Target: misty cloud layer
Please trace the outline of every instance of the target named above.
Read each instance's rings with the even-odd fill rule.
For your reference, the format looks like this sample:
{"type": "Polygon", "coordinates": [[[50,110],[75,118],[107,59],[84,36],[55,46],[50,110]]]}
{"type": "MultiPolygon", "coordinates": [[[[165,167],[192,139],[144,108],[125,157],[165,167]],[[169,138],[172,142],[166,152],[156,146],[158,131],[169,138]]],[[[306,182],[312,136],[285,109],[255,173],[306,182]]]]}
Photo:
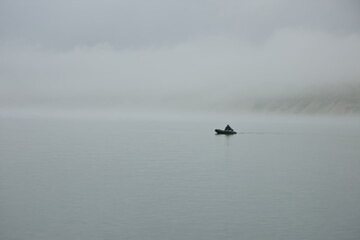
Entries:
{"type": "Polygon", "coordinates": [[[311,89],[319,89],[350,83],[355,86],[360,85],[360,4],[356,1],[284,1],[280,0],[266,1],[140,1],[49,1],[39,0],[31,1],[5,1],[0,2],[0,102],[2,107],[29,104],[64,104],[79,103],[90,106],[99,103],[110,105],[172,104],[190,106],[199,103],[218,106],[257,99],[286,99],[296,96],[306,96],[311,89]]]}

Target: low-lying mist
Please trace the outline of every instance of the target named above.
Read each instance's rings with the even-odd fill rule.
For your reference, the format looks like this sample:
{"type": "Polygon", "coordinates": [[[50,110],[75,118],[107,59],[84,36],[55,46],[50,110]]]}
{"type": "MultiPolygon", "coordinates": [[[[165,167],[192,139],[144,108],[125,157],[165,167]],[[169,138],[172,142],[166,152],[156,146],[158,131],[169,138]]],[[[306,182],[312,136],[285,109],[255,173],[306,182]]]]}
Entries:
{"type": "Polygon", "coordinates": [[[315,31],[284,29],[276,32],[265,42],[254,44],[236,36],[195,38],[177,45],[150,48],[118,49],[109,44],[89,46],[80,46],[67,51],[45,49],[41,47],[9,44],[2,44],[0,48],[1,57],[0,108],[20,108],[35,107],[89,109],[107,108],[162,109],[198,111],[263,112],[321,114],[325,113],[338,114],[360,114],[359,106],[360,86],[360,35],[335,36],[315,31]]]}

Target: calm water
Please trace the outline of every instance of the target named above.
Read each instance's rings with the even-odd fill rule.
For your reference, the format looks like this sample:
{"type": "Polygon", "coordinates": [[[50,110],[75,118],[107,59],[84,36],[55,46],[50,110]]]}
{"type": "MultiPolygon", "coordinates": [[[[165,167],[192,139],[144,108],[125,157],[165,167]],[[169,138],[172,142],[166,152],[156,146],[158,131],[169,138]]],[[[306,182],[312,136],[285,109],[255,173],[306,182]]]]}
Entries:
{"type": "Polygon", "coordinates": [[[360,240],[360,121],[339,119],[261,118],[232,118],[229,123],[220,119],[206,118],[129,120],[121,119],[60,119],[1,117],[0,125],[0,240],[113,240],[118,239],[151,240],[192,239],[196,240],[241,239],[278,240],[287,239],[360,240]],[[212,130],[223,127],[228,123],[241,134],[233,136],[216,136],[212,130]]]}

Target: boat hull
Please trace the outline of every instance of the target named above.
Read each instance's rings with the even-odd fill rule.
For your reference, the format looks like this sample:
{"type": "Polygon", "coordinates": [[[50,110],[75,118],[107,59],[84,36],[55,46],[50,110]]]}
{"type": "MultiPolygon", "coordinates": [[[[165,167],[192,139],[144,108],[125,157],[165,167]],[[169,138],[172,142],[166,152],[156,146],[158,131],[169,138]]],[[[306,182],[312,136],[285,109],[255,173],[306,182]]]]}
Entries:
{"type": "Polygon", "coordinates": [[[230,135],[237,134],[237,132],[233,131],[223,130],[219,129],[215,129],[215,132],[218,134],[230,135]]]}

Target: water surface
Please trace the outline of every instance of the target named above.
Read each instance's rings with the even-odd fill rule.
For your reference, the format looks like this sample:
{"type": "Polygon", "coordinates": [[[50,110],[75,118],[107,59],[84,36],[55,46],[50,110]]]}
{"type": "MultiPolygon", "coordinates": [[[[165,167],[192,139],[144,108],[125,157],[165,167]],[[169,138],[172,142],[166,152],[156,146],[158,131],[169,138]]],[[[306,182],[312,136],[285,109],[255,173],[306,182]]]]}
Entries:
{"type": "Polygon", "coordinates": [[[226,123],[220,118],[154,119],[73,119],[4,117],[0,118],[0,239],[34,240],[151,239],[157,240],[180,239],[214,240],[219,239],[321,239],[325,240],[360,239],[360,125],[357,120],[282,118],[244,118],[240,116],[226,123]],[[215,135],[213,130],[229,123],[239,134],[232,136],[215,135]]]}

